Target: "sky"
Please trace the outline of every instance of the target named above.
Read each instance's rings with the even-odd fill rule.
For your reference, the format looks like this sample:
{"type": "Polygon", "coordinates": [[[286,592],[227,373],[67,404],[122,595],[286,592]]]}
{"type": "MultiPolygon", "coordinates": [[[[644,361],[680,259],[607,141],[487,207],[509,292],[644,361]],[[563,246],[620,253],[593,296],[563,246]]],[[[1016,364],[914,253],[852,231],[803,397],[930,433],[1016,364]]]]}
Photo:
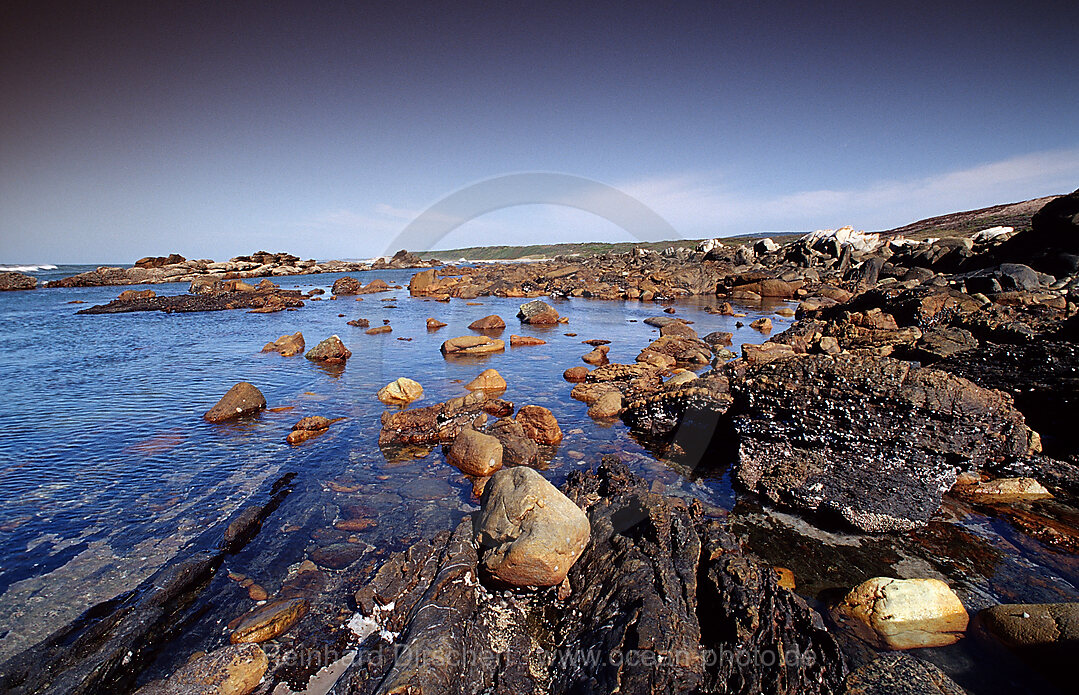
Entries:
{"type": "MultiPolygon", "coordinates": [[[[132,262],[139,257],[177,252],[191,258],[223,259],[263,249],[317,258],[365,258],[391,251],[408,223],[449,196],[499,177],[537,172],[582,177],[625,193],[657,213],[683,239],[852,225],[867,230],[893,228],[924,217],[1079,189],[1079,2],[681,2],[675,3],[431,2],[25,2],[9,0],[0,6],[0,263],[132,262]]],[[[492,209],[426,244],[433,248],[591,240],[631,240],[636,234],[592,212],[547,200],[538,192],[532,204],[492,209]]]]}

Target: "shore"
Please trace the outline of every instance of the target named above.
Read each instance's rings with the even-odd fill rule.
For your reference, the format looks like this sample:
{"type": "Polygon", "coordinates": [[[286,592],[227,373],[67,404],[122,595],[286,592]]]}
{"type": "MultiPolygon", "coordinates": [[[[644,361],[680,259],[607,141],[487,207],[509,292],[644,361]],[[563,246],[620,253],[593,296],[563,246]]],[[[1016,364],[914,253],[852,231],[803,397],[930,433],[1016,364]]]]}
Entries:
{"type": "MultiPolygon", "coordinates": [[[[219,692],[429,692],[763,692],[792,693],[995,692],[1021,682],[1032,690],[1066,689],[1067,656],[1077,642],[1079,529],[1079,345],[1079,191],[1038,208],[1028,229],[971,230],[969,235],[920,240],[844,229],[778,242],[765,238],[738,246],[708,239],[695,246],[465,267],[439,266],[411,274],[408,301],[429,302],[430,312],[486,298],[513,299],[517,317],[491,315],[473,322],[467,335],[439,336],[444,361],[464,360],[479,373],[488,356],[582,332],[581,356],[549,390],[599,423],[624,423],[664,473],[649,482],[615,454],[594,457],[555,489],[543,473],[565,432],[548,407],[507,401],[507,382],[485,369],[460,397],[412,406],[418,382],[392,381],[377,396],[387,405],[378,439],[363,443],[394,462],[442,456],[473,488],[471,513],[395,553],[371,554],[351,538],[379,522],[363,502],[372,492],[342,476],[325,483],[339,502],[317,542],[272,580],[244,586],[256,605],[219,630],[219,643],[206,655],[176,654],[158,682],[140,682],[139,669],[180,646],[185,607],[247,579],[220,576],[229,558],[275,533],[262,522],[288,505],[316,508],[289,478],[279,478],[223,527],[205,530],[214,552],[175,561],[125,597],[101,606],[3,666],[0,685],[12,692],[219,692]],[[640,327],[659,331],[630,361],[612,361],[610,339],[588,335],[558,298],[636,302],[655,309],[640,327]],[[682,307],[703,297],[703,313],[738,321],[741,305],[775,306],[777,313],[751,322],[756,339],[729,351],[731,332],[699,333],[682,307]],[[712,480],[730,486],[732,505],[703,500],[692,489],[712,480]],[[333,655],[315,663],[287,663],[273,657],[284,647],[333,655]],[[1028,558],[1055,572],[1033,595],[1017,587],[1039,579],[1028,558]],[[508,323],[548,332],[500,338],[508,323]],[[228,677],[207,691],[192,686],[222,672],[228,677]]],[[[254,268],[199,273],[186,296],[128,295],[86,313],[229,310],[307,311],[320,294],[242,282],[254,268]]],[[[339,338],[308,345],[281,337],[265,350],[313,359],[330,375],[359,359],[339,338]]],[[[260,418],[267,401],[255,386],[226,395],[205,417],[260,418]]],[[[330,297],[376,301],[394,285],[340,278],[330,297]]],[[[314,445],[341,424],[305,416],[291,430],[298,446],[314,445]]],[[[441,330],[432,317],[422,331],[441,330]]]]}

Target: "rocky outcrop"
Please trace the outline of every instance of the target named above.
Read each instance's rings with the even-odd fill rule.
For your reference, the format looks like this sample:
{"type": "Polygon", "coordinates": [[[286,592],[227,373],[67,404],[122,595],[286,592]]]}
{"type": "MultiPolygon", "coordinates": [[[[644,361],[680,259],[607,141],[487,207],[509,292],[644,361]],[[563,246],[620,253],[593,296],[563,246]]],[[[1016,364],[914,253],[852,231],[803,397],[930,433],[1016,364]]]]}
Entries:
{"type": "Polygon", "coordinates": [[[37,279],[22,273],[14,272],[0,272],[0,291],[9,291],[34,289],[37,284],[37,279]]]}
{"type": "Polygon", "coordinates": [[[265,408],[267,404],[264,396],[255,386],[247,382],[239,382],[228,391],[213,407],[204,414],[204,419],[210,422],[220,422],[253,414],[265,408]]]}
{"type": "Polygon", "coordinates": [[[128,299],[117,299],[105,305],[97,305],[78,311],[77,314],[104,314],[146,311],[161,311],[167,313],[180,313],[245,309],[258,313],[269,313],[304,306],[303,296],[299,291],[274,289],[258,290],[254,288],[226,290],[219,285],[198,293],[170,296],[157,296],[128,299]]]}
{"type": "Polygon", "coordinates": [[[784,694],[841,693],[847,668],[837,644],[814,612],[799,597],[777,585],[775,572],[743,554],[737,542],[693,505],[654,494],[619,463],[607,462],[594,474],[573,474],[562,492],[588,515],[592,538],[559,590],[505,594],[476,581],[482,575],[471,521],[391,557],[356,595],[357,607],[371,624],[353,664],[331,693],[422,692],[459,694],[480,692],[521,693],[757,693],[784,694]],[[468,654],[436,668],[408,656],[418,654],[468,654]],[[765,666],[752,656],[768,652],[778,659],[765,666]]]}

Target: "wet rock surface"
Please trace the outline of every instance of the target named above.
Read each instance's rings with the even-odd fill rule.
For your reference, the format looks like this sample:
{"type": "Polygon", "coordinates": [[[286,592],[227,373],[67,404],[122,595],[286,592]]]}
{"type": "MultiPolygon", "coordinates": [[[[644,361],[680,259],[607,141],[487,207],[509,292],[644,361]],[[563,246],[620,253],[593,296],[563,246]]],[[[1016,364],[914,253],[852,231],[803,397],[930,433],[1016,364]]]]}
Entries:
{"type": "Polygon", "coordinates": [[[28,290],[36,287],[38,279],[22,273],[5,271],[0,273],[0,291],[28,290]]]}

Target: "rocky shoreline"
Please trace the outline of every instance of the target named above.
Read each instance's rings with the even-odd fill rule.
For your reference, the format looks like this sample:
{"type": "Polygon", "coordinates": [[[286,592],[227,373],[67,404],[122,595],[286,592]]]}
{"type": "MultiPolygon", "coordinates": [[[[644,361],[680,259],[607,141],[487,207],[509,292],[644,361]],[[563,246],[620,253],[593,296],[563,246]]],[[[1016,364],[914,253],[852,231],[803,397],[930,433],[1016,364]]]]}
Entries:
{"type": "MultiPolygon", "coordinates": [[[[371,563],[349,535],[376,523],[357,504],[343,505],[325,542],[290,570],[277,593],[246,587],[259,606],[229,624],[228,642],[141,689],[142,693],[571,693],[961,693],[965,690],[933,663],[939,652],[977,640],[1030,664],[1033,688],[1065,688],[1079,631],[1075,586],[1066,601],[1014,604],[989,595],[982,585],[950,586],[926,561],[902,555],[914,544],[936,557],[939,567],[992,562],[1002,572],[1007,558],[945,522],[970,508],[1013,530],[1015,543],[1033,543],[1073,577],[1079,549],[1079,350],[1079,196],[1077,192],[1050,201],[1033,216],[1030,230],[989,229],[966,235],[917,242],[843,229],[815,233],[783,245],[765,239],[738,248],[713,240],[697,247],[493,266],[429,268],[411,277],[410,295],[436,301],[494,296],[526,299],[516,317],[524,324],[555,326],[566,319],[540,296],[649,301],[668,305],[646,322],[660,331],[631,364],[610,363],[604,339],[587,341],[581,364],[568,365],[560,387],[598,422],[621,420],[666,463],[692,478],[727,479],[740,496],[736,509],[721,509],[648,483],[610,456],[556,488],[537,471],[564,434],[549,409],[504,400],[507,382],[491,368],[467,385],[468,395],[431,405],[408,407],[424,393],[420,383],[403,377],[378,392],[386,409],[377,445],[391,458],[422,458],[437,448],[471,481],[480,509],[454,526],[371,563]],[[730,352],[731,334],[698,334],[672,301],[700,295],[719,298],[718,313],[739,317],[731,302],[798,302],[793,325],[776,334],[767,317],[753,323],[762,340],[730,352]],[[266,654],[282,639],[332,642],[339,658],[329,664],[272,666],[266,654]],[[843,575],[844,591],[836,596],[802,587],[830,570],[843,575]],[[352,596],[345,603],[326,602],[329,585],[352,596]],[[860,557],[863,546],[896,560],[860,557]]],[[[3,665],[0,685],[12,692],[108,692],[134,684],[140,653],[167,643],[169,595],[159,580],[3,665]],[[158,611],[121,639],[110,633],[133,606],[158,611]],[[64,647],[74,642],[90,656],[75,659],[64,647]]],[[[194,277],[191,296],[131,296],[84,313],[213,307],[281,310],[302,297],[276,288],[215,284],[194,277]]],[[[447,361],[504,352],[504,320],[491,315],[470,326],[478,335],[448,337],[440,350],[447,361]]],[[[267,406],[257,387],[241,382],[204,416],[212,422],[256,415],[267,406]]],[[[220,545],[223,553],[257,533],[262,508],[240,514],[220,545]]],[[[311,360],[343,365],[353,354],[333,335],[305,354],[311,360]]],[[[297,445],[332,428],[329,418],[306,417],[286,436],[297,445]]],[[[296,356],[306,347],[299,333],[266,345],[266,350],[296,356]]],[[[334,295],[383,291],[342,277],[334,295]]],[[[189,577],[213,575],[217,568],[209,558],[189,577]]],[[[331,489],[354,495],[347,483],[332,482],[331,489]]],[[[185,591],[197,595],[199,582],[184,580],[185,591]]]]}

